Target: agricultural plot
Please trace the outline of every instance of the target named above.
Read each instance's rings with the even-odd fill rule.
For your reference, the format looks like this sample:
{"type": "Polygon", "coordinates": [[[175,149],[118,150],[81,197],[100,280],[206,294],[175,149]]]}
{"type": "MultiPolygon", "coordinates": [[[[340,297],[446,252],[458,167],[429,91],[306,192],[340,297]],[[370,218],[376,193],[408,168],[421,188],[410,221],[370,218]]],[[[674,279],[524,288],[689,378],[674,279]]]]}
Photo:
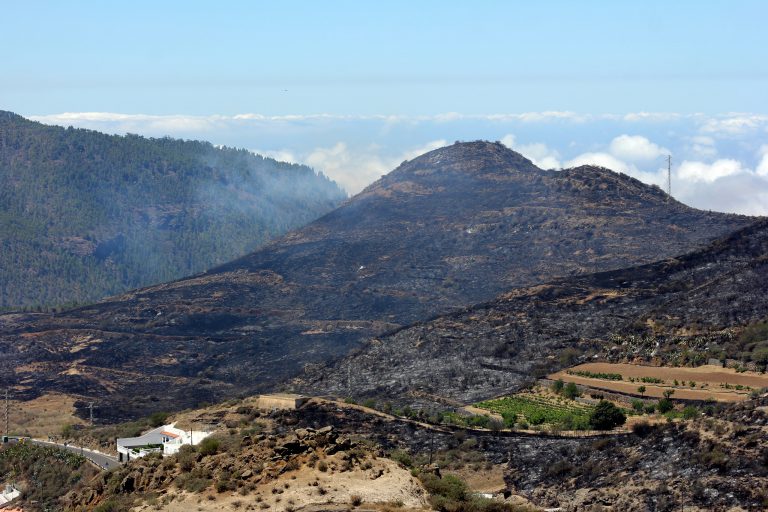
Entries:
{"type": "Polygon", "coordinates": [[[768,375],[752,372],[738,372],[733,369],[707,365],[693,368],[679,367],[657,367],[626,364],[602,363],[587,363],[549,375],[550,379],[570,382],[591,388],[656,398],[662,397],[665,391],[674,390],[673,398],[686,400],[711,400],[729,402],[745,400],[754,391],[768,387],[768,375]]]}
{"type": "Polygon", "coordinates": [[[565,429],[582,430],[588,428],[588,419],[593,407],[573,400],[541,394],[526,393],[482,402],[475,404],[476,407],[499,414],[503,417],[505,426],[509,427],[525,425],[556,425],[565,429]]]}

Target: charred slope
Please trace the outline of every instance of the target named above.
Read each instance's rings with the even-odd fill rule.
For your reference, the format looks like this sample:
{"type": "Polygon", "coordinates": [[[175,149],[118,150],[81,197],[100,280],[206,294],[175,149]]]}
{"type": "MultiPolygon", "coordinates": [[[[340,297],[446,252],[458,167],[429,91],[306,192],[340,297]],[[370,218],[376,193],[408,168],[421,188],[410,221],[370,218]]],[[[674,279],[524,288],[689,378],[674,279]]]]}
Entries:
{"type": "Polygon", "coordinates": [[[682,353],[717,354],[740,327],[768,316],[768,221],[761,221],[711,244],[707,248],[681,256],[642,266],[553,281],[547,284],[514,290],[493,301],[408,327],[370,342],[361,351],[338,363],[332,370],[318,371],[299,385],[341,394],[401,397],[414,392],[432,394],[468,402],[513,391],[531,379],[570,363],[561,357],[566,349],[578,349],[583,358],[594,353],[614,360],[679,358],[682,353]]]}
{"type": "MultiPolygon", "coordinates": [[[[175,397],[177,405],[191,405],[202,396],[260,389],[301,369],[306,364],[342,355],[365,339],[404,325],[489,299],[512,287],[530,285],[563,276],[624,267],[681,253],[754,221],[750,218],[695,210],[668,198],[660,189],[602,168],[584,167],[558,172],[540,170],[522,156],[497,143],[473,142],[442,148],[405,163],[330,214],[241,259],[190,278],[133,292],[55,316],[41,316],[34,320],[10,317],[3,319],[4,366],[14,368],[34,361],[35,371],[17,373],[15,379],[28,379],[32,390],[49,387],[85,395],[154,396],[160,403],[175,397]],[[194,393],[182,390],[192,384],[194,393]]],[[[132,410],[129,400],[120,400],[122,410],[132,410]]]]}

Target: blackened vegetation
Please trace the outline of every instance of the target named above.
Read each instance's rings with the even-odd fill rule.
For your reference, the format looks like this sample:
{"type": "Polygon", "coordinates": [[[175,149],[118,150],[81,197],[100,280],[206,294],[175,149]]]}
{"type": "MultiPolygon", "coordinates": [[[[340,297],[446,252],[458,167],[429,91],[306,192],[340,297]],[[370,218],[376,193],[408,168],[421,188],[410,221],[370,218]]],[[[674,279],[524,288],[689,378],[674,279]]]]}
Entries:
{"type": "MultiPolygon", "coordinates": [[[[34,394],[44,389],[63,390],[112,401],[109,411],[126,417],[135,411],[123,405],[135,396],[153,396],[164,402],[156,407],[192,405],[200,395],[224,396],[257,391],[349,351],[371,337],[491,298],[516,286],[530,286],[559,277],[614,269],[680,254],[753,221],[747,217],[698,211],[668,199],[661,190],[603,168],[581,167],[560,172],[539,170],[529,160],[499,144],[475,141],[442,148],[405,163],[333,212],[245,257],[190,278],[137,291],[54,316],[0,316],[0,337],[7,348],[2,368],[17,368],[28,362],[42,363],[33,373],[17,372],[18,379],[31,379],[34,394]],[[69,371],[76,363],[82,372],[69,371]]],[[[462,367],[437,364],[434,377],[437,383],[450,383],[465,397],[488,375],[495,389],[507,389],[531,373],[531,366],[545,372],[546,355],[579,341],[585,334],[569,320],[550,323],[548,318],[509,319],[507,304],[477,309],[478,329],[468,333],[450,326],[476,314],[459,312],[430,335],[431,324],[421,324],[386,339],[407,339],[414,372],[400,364],[380,366],[371,382],[394,390],[391,381],[431,382],[433,375],[418,361],[429,361],[431,350],[462,358],[462,367]],[[553,334],[551,346],[540,340],[553,334]],[[414,353],[412,344],[424,346],[414,353]]],[[[574,292],[566,282],[523,292],[531,307],[556,301],[574,292]]]]}
{"type": "Polygon", "coordinates": [[[768,505],[768,495],[765,489],[768,482],[768,438],[765,433],[768,420],[764,413],[755,409],[755,402],[736,406],[730,406],[710,417],[701,418],[691,423],[646,426],[637,435],[597,440],[535,439],[512,445],[507,483],[512,488],[528,497],[541,506],[560,506],[567,510],[582,510],[597,506],[608,506],[623,510],[679,510],[682,504],[715,510],[740,507],[752,510],[761,510],[768,505]]]}
{"type": "Polygon", "coordinates": [[[343,395],[347,389],[353,389],[356,397],[404,397],[415,391],[470,402],[515,391],[547,373],[597,355],[612,361],[678,362],[684,354],[696,353],[701,364],[711,357],[741,357],[740,346],[759,352],[760,323],[746,331],[751,334],[741,346],[734,343],[743,328],[768,316],[768,221],[761,221],[694,252],[648,265],[552,281],[546,284],[513,290],[498,299],[426,322],[416,324],[370,342],[360,352],[337,363],[333,368],[314,372],[297,385],[343,395]]]}

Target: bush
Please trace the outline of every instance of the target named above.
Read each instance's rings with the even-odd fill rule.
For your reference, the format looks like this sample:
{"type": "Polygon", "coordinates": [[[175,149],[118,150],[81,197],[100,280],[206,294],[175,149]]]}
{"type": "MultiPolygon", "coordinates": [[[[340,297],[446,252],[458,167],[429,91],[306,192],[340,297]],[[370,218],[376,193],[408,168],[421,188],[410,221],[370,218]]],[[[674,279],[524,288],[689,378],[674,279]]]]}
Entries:
{"type": "Polygon", "coordinates": [[[221,442],[217,439],[212,437],[207,437],[201,441],[198,446],[198,450],[203,456],[207,456],[215,454],[218,450],[221,442]]]}
{"type": "Polygon", "coordinates": [[[632,432],[639,437],[646,437],[653,431],[653,427],[647,422],[643,421],[642,422],[638,422],[632,425],[632,432]]]}
{"type": "Polygon", "coordinates": [[[395,450],[390,454],[389,458],[397,462],[405,467],[412,467],[413,461],[410,455],[406,452],[402,450],[395,450]]]}
{"type": "Polygon", "coordinates": [[[597,430],[610,430],[615,427],[623,425],[626,421],[626,416],[623,411],[612,403],[605,400],[601,400],[589,416],[589,423],[591,427],[597,430]]]}
{"type": "Polygon", "coordinates": [[[564,387],[564,383],[562,379],[558,379],[552,383],[552,388],[551,386],[552,391],[558,394],[560,394],[562,391],[564,387]]]}
{"type": "Polygon", "coordinates": [[[665,397],[665,398],[659,400],[656,407],[659,413],[663,414],[671,411],[674,407],[673,403],[670,399],[665,397]]]}
{"type": "Polygon", "coordinates": [[[576,384],[570,382],[563,388],[563,396],[569,399],[573,399],[581,395],[576,384]]]}
{"type": "Polygon", "coordinates": [[[194,447],[187,445],[183,445],[180,449],[176,456],[182,470],[186,472],[191,471],[195,467],[196,463],[196,455],[194,447]]]}
{"type": "Polygon", "coordinates": [[[697,408],[693,406],[688,406],[683,409],[682,413],[682,417],[687,420],[693,419],[697,417],[699,414],[699,412],[697,408]]]}
{"type": "Polygon", "coordinates": [[[166,421],[169,416],[168,412],[154,412],[149,418],[149,423],[151,427],[158,427],[165,424],[166,421]]]}
{"type": "Polygon", "coordinates": [[[120,509],[119,505],[113,500],[108,500],[95,507],[93,510],[95,512],[118,512],[120,509]]]}
{"type": "Polygon", "coordinates": [[[632,400],[631,404],[633,409],[638,413],[642,413],[644,409],[644,403],[642,400],[637,399],[633,400],[632,400]]]}
{"type": "Polygon", "coordinates": [[[465,501],[469,495],[469,489],[466,483],[457,477],[450,475],[440,478],[430,473],[423,473],[419,477],[428,493],[433,496],[446,498],[452,501],[465,501]]]}
{"type": "Polygon", "coordinates": [[[656,411],[656,405],[654,404],[646,404],[644,408],[645,413],[650,414],[654,414],[656,411]]]}

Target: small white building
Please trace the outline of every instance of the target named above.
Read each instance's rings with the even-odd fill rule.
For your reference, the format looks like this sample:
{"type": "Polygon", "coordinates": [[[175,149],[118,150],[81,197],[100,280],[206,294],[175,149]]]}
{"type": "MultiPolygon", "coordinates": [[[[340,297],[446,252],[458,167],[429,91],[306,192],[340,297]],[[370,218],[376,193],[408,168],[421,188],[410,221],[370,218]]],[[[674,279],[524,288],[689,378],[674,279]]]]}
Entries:
{"type": "Polygon", "coordinates": [[[161,453],[165,455],[176,454],[183,445],[195,445],[211,434],[210,432],[189,430],[183,430],[175,427],[175,423],[158,427],[147,432],[138,437],[117,439],[117,448],[119,460],[123,462],[152,453],[161,453]]]}

